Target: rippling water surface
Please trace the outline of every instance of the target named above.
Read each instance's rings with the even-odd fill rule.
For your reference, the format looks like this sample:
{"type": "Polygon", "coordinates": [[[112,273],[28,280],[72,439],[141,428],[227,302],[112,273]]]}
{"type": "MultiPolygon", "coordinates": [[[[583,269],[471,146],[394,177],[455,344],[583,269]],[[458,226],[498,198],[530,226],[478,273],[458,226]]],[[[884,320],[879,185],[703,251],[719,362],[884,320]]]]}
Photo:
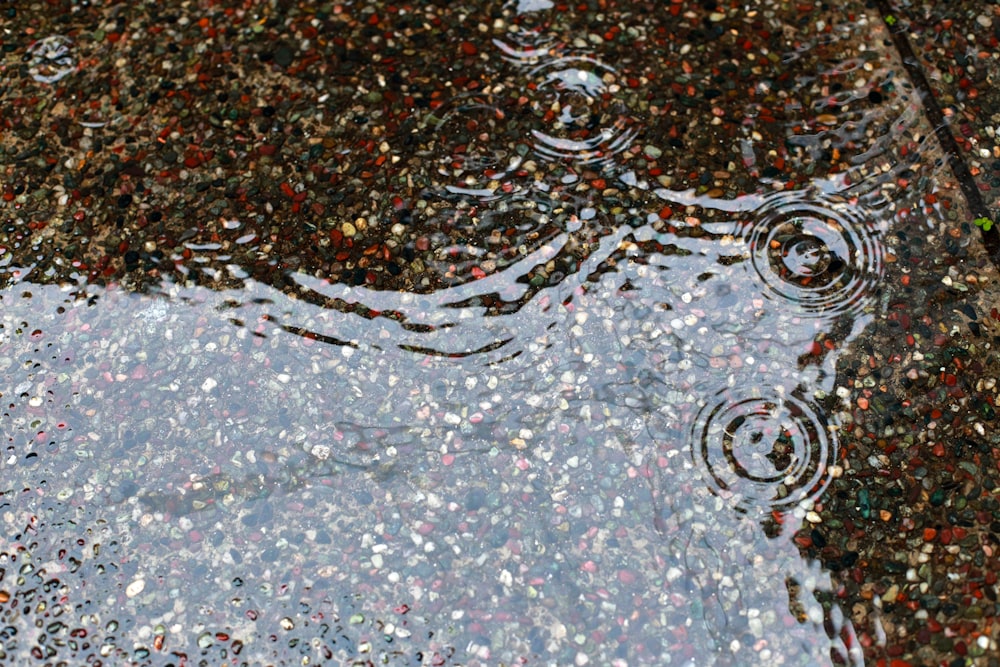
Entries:
{"type": "MultiPolygon", "coordinates": [[[[775,10],[721,16],[672,4],[626,9],[598,29],[577,26],[571,9],[543,0],[499,4],[487,19],[469,10],[468,52],[481,52],[479,85],[436,97],[414,115],[423,180],[374,213],[363,254],[351,243],[364,220],[332,218],[321,264],[286,262],[269,282],[236,252],[260,252],[267,239],[250,221],[227,217],[215,241],[190,240],[160,281],[137,293],[126,282],[45,284],[42,266],[2,264],[9,283],[2,294],[3,510],[7,530],[30,556],[12,557],[2,567],[22,573],[3,593],[52,610],[18,622],[9,655],[48,645],[58,655],[99,653],[110,660],[162,663],[167,650],[229,661],[366,664],[861,664],[860,648],[825,570],[802,556],[792,538],[812,517],[831,479],[842,472],[835,362],[879,310],[899,212],[915,195],[895,189],[923,145],[914,102],[889,57],[856,48],[865,22],[825,16],[827,30],[801,30],[775,10]],[[80,621],[68,649],[53,610],[70,608],[80,621]],[[703,45],[710,35],[725,42],[725,59],[703,45]]],[[[72,75],[73,39],[39,39],[25,54],[34,80],[51,86],[72,75]]]]}

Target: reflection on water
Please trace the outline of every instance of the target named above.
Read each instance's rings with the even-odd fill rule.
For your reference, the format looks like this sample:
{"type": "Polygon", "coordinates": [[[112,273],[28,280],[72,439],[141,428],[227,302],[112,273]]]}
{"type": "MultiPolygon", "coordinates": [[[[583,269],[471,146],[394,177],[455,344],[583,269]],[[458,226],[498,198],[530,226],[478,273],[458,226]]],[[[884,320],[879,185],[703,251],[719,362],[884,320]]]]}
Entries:
{"type": "MultiPolygon", "coordinates": [[[[87,575],[86,599],[59,592],[83,616],[118,609],[130,627],[91,624],[104,656],[147,658],[152,647],[224,660],[241,653],[252,662],[298,659],[450,664],[862,664],[860,649],[825,571],[802,556],[792,537],[809,522],[831,479],[841,473],[834,388],[836,359],[877,312],[897,204],[893,184],[908,166],[894,153],[918,120],[909,102],[886,104],[893,74],[861,57],[798,75],[766,68],[792,67],[805,51],[833,48],[835,36],[798,42],[781,57],[754,59],[750,91],[736,89],[739,57],[720,64],[685,40],[666,40],[656,58],[678,58],[676,76],[631,94],[659,70],[610,59],[620,27],[572,40],[560,28],[564,13],[547,0],[508,1],[480,37],[489,69],[475,86],[432,96],[413,125],[414,159],[431,177],[391,171],[390,142],[356,141],[377,156],[364,169],[384,168],[391,207],[345,219],[331,204],[329,229],[307,221],[324,262],[268,257],[263,249],[279,239],[264,224],[222,216],[214,239],[192,226],[169,257],[175,272],[140,296],[113,284],[37,285],[5,255],[0,336],[5,529],[43,565],[4,560],[0,568],[20,569],[16,585],[0,578],[0,594],[31,603],[37,585],[87,575]],[[704,148],[705,171],[672,174],[670,164],[692,148],[704,148]],[[66,546],[51,527],[78,522],[97,528],[66,546]],[[250,276],[284,265],[276,285],[250,276]],[[691,75],[707,67],[708,89],[691,75]]],[[[28,54],[41,83],[69,61],[68,43],[42,41],[28,54]]],[[[736,29],[714,33],[715,13],[690,38],[733,40],[736,29]]],[[[693,19],[674,2],[662,30],[693,19]]],[[[353,146],[337,153],[338,178],[348,172],[353,146]]],[[[283,194],[299,206],[306,191],[284,183],[283,194]]],[[[125,257],[131,272],[154,251],[125,257]]],[[[352,124],[367,124],[363,109],[352,107],[352,124]]],[[[647,26],[634,25],[630,37],[641,43],[647,26]]]]}

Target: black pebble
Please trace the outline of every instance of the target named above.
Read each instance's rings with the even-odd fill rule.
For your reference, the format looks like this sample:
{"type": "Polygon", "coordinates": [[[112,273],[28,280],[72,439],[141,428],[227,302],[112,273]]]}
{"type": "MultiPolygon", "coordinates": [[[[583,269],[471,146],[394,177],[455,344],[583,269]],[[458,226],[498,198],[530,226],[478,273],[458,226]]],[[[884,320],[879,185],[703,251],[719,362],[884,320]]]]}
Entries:
{"type": "Polygon", "coordinates": [[[810,531],[810,536],[814,545],[815,546],[820,549],[824,548],[826,546],[827,542],[824,535],[818,529],[814,529],[810,531]]]}
{"type": "Polygon", "coordinates": [[[493,548],[499,548],[503,546],[507,543],[509,535],[506,527],[496,527],[489,537],[489,542],[493,548]]]}
{"type": "Polygon", "coordinates": [[[294,59],[294,54],[291,48],[286,45],[279,45],[275,50],[273,55],[275,63],[281,67],[286,68],[291,65],[294,59]]]}
{"type": "Polygon", "coordinates": [[[132,204],[133,198],[131,194],[124,194],[120,195],[117,201],[118,208],[126,208],[132,204]]]}
{"type": "Polygon", "coordinates": [[[480,488],[473,488],[467,495],[465,504],[467,511],[477,511],[485,505],[487,497],[485,491],[480,488]]]}
{"type": "Polygon", "coordinates": [[[130,480],[123,480],[119,485],[113,488],[110,492],[110,500],[115,504],[123,502],[129,498],[137,495],[139,488],[137,484],[130,480]]]}

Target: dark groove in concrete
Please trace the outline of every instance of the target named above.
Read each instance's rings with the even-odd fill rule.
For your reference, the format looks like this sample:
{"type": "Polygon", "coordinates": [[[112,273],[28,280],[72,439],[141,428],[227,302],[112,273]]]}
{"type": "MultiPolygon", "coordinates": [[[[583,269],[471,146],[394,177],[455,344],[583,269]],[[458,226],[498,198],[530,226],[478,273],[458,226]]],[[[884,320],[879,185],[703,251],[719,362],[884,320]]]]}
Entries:
{"type": "MultiPolygon", "coordinates": [[[[905,28],[895,29],[887,23],[894,45],[900,56],[907,73],[920,96],[925,112],[948,159],[948,163],[960,186],[974,218],[993,218],[981,195],[977,184],[962,156],[962,152],[946,120],[939,104],[905,33],[905,28]]],[[[1000,267],[1000,227],[994,231],[987,232],[980,229],[983,243],[994,265],[1000,267]]],[[[874,0],[883,21],[895,15],[888,0],[874,0]]]]}

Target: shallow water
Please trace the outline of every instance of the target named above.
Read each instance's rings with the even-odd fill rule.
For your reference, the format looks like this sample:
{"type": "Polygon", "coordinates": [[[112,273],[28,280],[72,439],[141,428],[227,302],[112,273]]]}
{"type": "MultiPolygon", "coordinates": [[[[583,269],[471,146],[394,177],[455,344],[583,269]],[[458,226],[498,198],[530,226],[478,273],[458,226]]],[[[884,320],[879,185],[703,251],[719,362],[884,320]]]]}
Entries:
{"type": "MultiPolygon", "coordinates": [[[[633,631],[643,639],[629,649],[658,655],[642,643],[661,642],[663,628],[684,629],[677,651],[733,651],[735,661],[762,638],[775,650],[815,657],[829,653],[819,605],[811,596],[829,577],[802,560],[789,537],[802,519],[790,508],[820,492],[835,450],[820,412],[789,387],[817,373],[770,368],[775,385],[723,368],[714,381],[703,381],[710,358],[684,348],[653,326],[625,347],[605,325],[631,315],[639,300],[622,307],[617,289],[562,314],[578,324],[556,327],[526,343],[519,356],[493,363],[375,347],[381,331],[362,318],[358,328],[320,333],[354,345],[329,346],[283,331],[282,320],[319,323],[328,311],[291,301],[272,288],[250,285],[239,294],[265,302],[232,308],[232,294],[180,288],[170,301],[103,291],[93,306],[59,288],[32,288],[30,299],[10,290],[4,300],[19,297],[44,334],[18,333],[18,306],[3,311],[12,378],[26,411],[9,423],[29,444],[9,476],[8,510],[33,507],[47,525],[80,519],[109,521],[101,541],[135,553],[135,574],[96,578],[111,591],[140,579],[163,584],[135,613],[161,619],[192,593],[177,585],[201,568],[198,596],[216,597],[231,572],[255,583],[312,581],[313,595],[349,598],[360,586],[367,590],[362,608],[377,614],[379,599],[406,600],[434,628],[439,614],[553,614],[550,621],[586,635],[600,630],[625,610],[643,611],[633,631]],[[380,568],[361,561],[344,586],[336,581],[347,554],[314,547],[302,561],[292,536],[322,529],[334,545],[388,541],[380,568]],[[170,556],[194,535],[201,542],[222,530],[241,556],[197,546],[179,563],[170,556]],[[386,570],[413,586],[412,578],[433,580],[434,603],[397,583],[386,588],[386,570]],[[501,582],[489,600],[469,599],[481,585],[464,583],[497,576],[501,582]],[[793,580],[805,588],[794,600],[810,616],[795,621],[784,582],[793,580]],[[801,632],[771,637],[764,629],[777,614],[801,632]],[[791,509],[765,534],[763,508],[791,509]],[[587,349],[622,359],[615,367],[596,367],[587,349]],[[572,610],[592,595],[595,616],[572,610]],[[234,318],[263,326],[236,326],[234,318]]],[[[552,652],[491,639],[483,644],[505,659],[552,652]]],[[[71,575],[57,560],[45,569],[61,578],[71,575]]]]}
{"type": "MultiPolygon", "coordinates": [[[[287,268],[269,285],[239,253],[260,253],[267,237],[252,220],[227,217],[213,242],[193,235],[172,259],[176,270],[136,293],[130,284],[44,284],[44,266],[3,266],[8,279],[2,295],[3,521],[15,539],[5,558],[4,594],[22,602],[8,617],[7,655],[102,656],[112,661],[163,664],[181,654],[256,664],[330,660],[399,664],[862,664],[861,649],[827,572],[802,556],[794,540],[841,469],[836,362],[885,304],[880,296],[902,213],[935,188],[931,180],[900,190],[899,179],[916,179],[926,129],[890,57],[857,49],[859,21],[798,29],[774,8],[755,16],[621,12],[615,25],[637,43],[672,26],[690,39],[659,42],[655,68],[620,45],[585,38],[569,13],[543,1],[510,3],[473,38],[485,85],[423,110],[417,125],[430,138],[414,156],[433,177],[406,202],[371,214],[376,262],[287,268]],[[739,29],[755,23],[751,80],[735,76],[741,58],[719,59],[696,41],[708,33],[743,50],[739,29]],[[673,162],[704,150],[701,173],[676,171],[673,162]],[[720,89],[705,95],[705,77],[720,89]]],[[[326,239],[346,254],[361,222],[337,219],[326,239]]]]}

